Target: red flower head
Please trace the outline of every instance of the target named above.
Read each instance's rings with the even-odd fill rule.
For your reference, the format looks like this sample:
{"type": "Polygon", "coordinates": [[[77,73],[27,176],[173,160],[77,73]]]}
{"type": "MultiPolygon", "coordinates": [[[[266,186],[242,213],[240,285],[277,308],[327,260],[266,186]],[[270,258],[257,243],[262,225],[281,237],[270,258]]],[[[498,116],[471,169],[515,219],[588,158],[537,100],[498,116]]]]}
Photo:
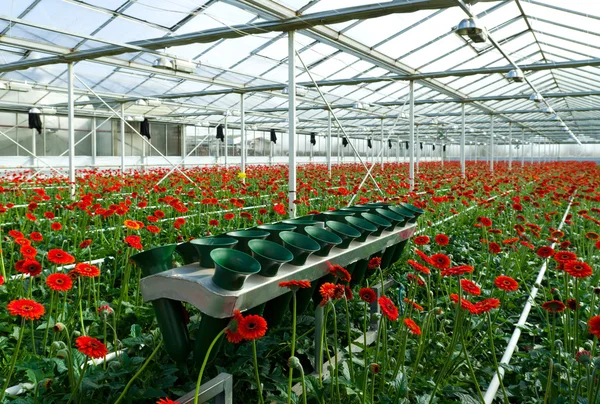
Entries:
{"type": "Polygon", "coordinates": [[[374,270],[381,267],[381,257],[374,257],[372,258],[371,258],[368,264],[368,269],[370,270],[374,270]]]}
{"type": "Polygon", "coordinates": [[[555,252],[553,248],[549,246],[542,246],[537,249],[536,254],[540,257],[545,259],[553,256],[555,252]]]}
{"type": "Polygon", "coordinates": [[[78,275],[85,277],[98,277],[100,274],[100,270],[96,266],[86,263],[78,263],[77,265],[76,263],[75,271],[76,271],[78,275]]]}
{"type": "Polygon", "coordinates": [[[410,330],[408,331],[415,335],[421,335],[421,330],[419,326],[411,319],[409,318],[405,318],[403,322],[404,322],[404,325],[410,330]]]}
{"type": "Polygon", "coordinates": [[[34,259],[26,259],[24,260],[18,261],[15,265],[16,270],[21,273],[27,274],[30,276],[35,276],[39,275],[42,271],[42,267],[40,263],[34,259]]]}
{"type": "Polygon", "coordinates": [[[600,338],[600,316],[592,316],[588,321],[589,332],[593,335],[599,338],[600,338]]]}
{"type": "Polygon", "coordinates": [[[266,334],[267,328],[267,324],[266,320],[262,317],[258,315],[250,315],[245,317],[239,322],[238,327],[238,331],[243,338],[247,340],[253,340],[261,338],[266,334]]]}
{"type": "Polygon", "coordinates": [[[378,300],[381,309],[383,314],[391,321],[397,321],[399,313],[398,314],[398,309],[394,304],[389,298],[385,296],[381,296],[378,300]]]}
{"type": "Polygon", "coordinates": [[[180,404],[179,401],[174,401],[168,398],[161,398],[155,403],[158,404],[180,404]]]}
{"type": "Polygon", "coordinates": [[[425,283],[421,277],[414,274],[409,273],[408,275],[407,273],[407,280],[410,282],[417,282],[418,286],[423,287],[425,286],[425,283]]]}
{"type": "Polygon", "coordinates": [[[60,249],[52,249],[48,251],[48,260],[53,263],[63,265],[71,264],[75,262],[75,258],[71,255],[60,249]]]}
{"type": "Polygon", "coordinates": [[[346,269],[339,265],[333,265],[331,266],[330,267],[330,274],[337,278],[341,281],[344,282],[350,282],[351,278],[350,274],[346,269]]]}
{"type": "Polygon", "coordinates": [[[242,313],[238,310],[234,310],[234,314],[233,318],[230,322],[227,329],[225,331],[226,339],[231,343],[237,344],[243,341],[244,338],[242,336],[239,332],[239,328],[238,327],[243,318],[242,313]]]}
{"type": "Polygon", "coordinates": [[[144,248],[143,247],[141,243],[141,239],[139,236],[135,235],[130,235],[124,238],[124,240],[129,247],[140,250],[144,248]]]}
{"type": "Polygon", "coordinates": [[[53,222],[51,225],[51,229],[55,231],[61,230],[62,228],[62,227],[61,223],[57,222],[53,222]]]}
{"type": "Polygon", "coordinates": [[[497,254],[501,252],[501,247],[498,243],[494,242],[490,243],[489,244],[489,249],[490,253],[495,254],[497,254]]]}
{"type": "Polygon", "coordinates": [[[445,269],[450,267],[451,263],[451,262],[450,258],[446,255],[441,253],[433,254],[430,258],[432,262],[432,265],[439,269],[445,269]]]}
{"type": "Polygon", "coordinates": [[[425,235],[421,235],[414,238],[414,243],[417,245],[425,245],[429,244],[430,240],[430,238],[429,237],[425,235]]]}
{"type": "Polygon", "coordinates": [[[9,314],[13,316],[20,316],[25,319],[32,320],[39,319],[45,312],[44,306],[32,300],[28,299],[18,299],[10,302],[7,307],[9,314]]]}
{"type": "Polygon", "coordinates": [[[422,306],[411,300],[407,298],[404,298],[403,301],[409,305],[410,305],[415,309],[419,311],[423,311],[424,309],[422,306]]]}
{"type": "Polygon", "coordinates": [[[449,244],[449,239],[447,235],[443,234],[439,234],[435,236],[435,242],[440,246],[445,246],[449,244]]]}
{"type": "Polygon", "coordinates": [[[284,205],[279,203],[273,206],[273,209],[277,214],[281,215],[285,215],[286,213],[286,209],[284,205]]]}
{"type": "MultiPolygon", "coordinates": [[[[478,314],[478,311],[474,304],[468,300],[463,297],[464,298],[460,298],[460,302],[461,308],[468,311],[472,314],[478,314]]],[[[449,299],[455,303],[458,303],[460,297],[456,294],[451,294],[449,299]]]]}
{"type": "Polygon", "coordinates": [[[563,263],[569,261],[573,261],[577,260],[577,256],[575,253],[568,251],[564,251],[560,250],[562,251],[556,251],[553,257],[557,262],[559,262],[563,263]]]}
{"type": "Polygon", "coordinates": [[[372,304],[377,299],[377,295],[375,291],[373,289],[369,288],[361,288],[359,291],[359,295],[360,299],[370,304],[372,304]]]}
{"type": "Polygon", "coordinates": [[[476,313],[477,314],[485,313],[490,311],[493,309],[500,307],[500,300],[499,300],[495,298],[487,298],[482,301],[475,303],[475,307],[476,313]]]}
{"type": "Polygon", "coordinates": [[[309,280],[293,280],[289,281],[284,281],[279,283],[279,287],[285,287],[290,289],[291,290],[297,290],[301,288],[310,288],[311,284],[309,280]]]}
{"type": "Polygon", "coordinates": [[[105,357],[108,353],[106,346],[99,340],[95,338],[87,336],[81,336],[77,338],[75,344],[77,349],[83,354],[87,356],[92,358],[97,359],[105,357]]]}
{"type": "Polygon", "coordinates": [[[483,226],[487,227],[491,227],[493,223],[492,220],[486,217],[481,217],[477,219],[483,226]]]}
{"type": "Polygon", "coordinates": [[[67,275],[62,273],[54,273],[49,275],[46,279],[46,283],[51,290],[58,291],[66,291],[70,290],[72,286],[72,282],[71,278],[67,275]]]}
{"type": "Polygon", "coordinates": [[[568,299],[566,304],[569,309],[573,311],[579,310],[578,309],[582,306],[574,299],[568,299]]]}
{"type": "Polygon", "coordinates": [[[1,274],[0,277],[0,286],[2,286],[5,282],[5,280],[3,276],[1,274]]]}
{"type": "Polygon", "coordinates": [[[477,296],[481,294],[481,290],[478,285],[477,285],[473,282],[467,279],[461,279],[460,282],[461,287],[463,290],[465,292],[472,295],[477,295],[477,296]]]}
{"type": "Polygon", "coordinates": [[[418,249],[415,249],[415,253],[425,262],[431,265],[433,265],[433,262],[429,256],[423,252],[418,249]]]}
{"type": "Polygon", "coordinates": [[[560,301],[556,300],[552,300],[546,302],[542,304],[542,308],[547,311],[553,313],[562,312],[564,311],[566,307],[564,303],[560,301]]]}
{"type": "Polygon", "coordinates": [[[592,269],[587,263],[580,261],[569,261],[564,263],[564,271],[574,277],[580,278],[584,278],[592,276],[592,269]]]}
{"type": "Polygon", "coordinates": [[[219,226],[219,221],[215,219],[211,219],[210,221],[209,219],[209,225],[212,226],[219,226]]]}
{"type": "Polygon", "coordinates": [[[92,241],[91,239],[86,239],[80,243],[79,248],[82,249],[89,247],[91,245],[92,241]]]}
{"type": "Polygon", "coordinates": [[[43,241],[43,237],[41,233],[37,232],[32,232],[31,234],[30,232],[30,237],[33,241],[38,242],[43,241]]]}
{"type": "Polygon", "coordinates": [[[474,267],[465,265],[460,265],[462,266],[453,267],[442,270],[441,275],[441,276],[445,276],[462,275],[466,273],[470,273],[474,271],[474,267]]]}
{"type": "Polygon", "coordinates": [[[33,247],[29,245],[26,245],[21,247],[20,252],[25,258],[34,259],[37,254],[37,250],[33,247]]]}
{"type": "Polygon", "coordinates": [[[497,287],[502,290],[508,292],[512,292],[517,290],[519,285],[517,281],[510,277],[502,275],[497,277],[494,282],[496,286],[497,287]]]}
{"type": "Polygon", "coordinates": [[[422,265],[415,261],[410,259],[406,262],[410,265],[416,270],[425,274],[428,275],[430,274],[430,270],[426,266],[422,265]]]}
{"type": "Polygon", "coordinates": [[[225,220],[229,221],[235,218],[235,215],[233,213],[229,212],[225,214],[224,217],[225,220]]]}
{"type": "Polygon", "coordinates": [[[22,238],[24,237],[23,233],[17,230],[10,230],[8,233],[8,235],[16,239],[17,238],[22,238]]]}

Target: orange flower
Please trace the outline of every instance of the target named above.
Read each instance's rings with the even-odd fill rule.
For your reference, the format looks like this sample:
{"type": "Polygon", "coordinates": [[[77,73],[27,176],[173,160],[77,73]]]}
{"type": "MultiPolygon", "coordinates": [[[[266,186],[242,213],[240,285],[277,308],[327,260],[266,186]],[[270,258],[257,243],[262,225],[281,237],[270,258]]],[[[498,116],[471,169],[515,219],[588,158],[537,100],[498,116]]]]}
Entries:
{"type": "Polygon", "coordinates": [[[574,277],[580,278],[584,278],[592,276],[592,269],[587,263],[580,261],[569,261],[564,263],[564,271],[574,277]]]}
{"type": "Polygon", "coordinates": [[[57,291],[66,291],[70,290],[72,286],[72,282],[71,278],[67,275],[62,273],[55,273],[49,275],[46,279],[46,283],[50,289],[57,291]]]}
{"type": "Polygon", "coordinates": [[[473,282],[467,279],[461,279],[460,282],[461,288],[467,293],[473,295],[477,295],[477,296],[481,294],[481,289],[473,282]]]}
{"type": "Polygon", "coordinates": [[[63,265],[70,264],[74,262],[75,262],[75,258],[71,255],[60,249],[51,249],[48,253],[48,260],[53,263],[63,265]]]}
{"type": "Polygon", "coordinates": [[[235,310],[233,318],[230,322],[227,329],[225,331],[226,339],[231,343],[237,344],[243,341],[244,338],[242,336],[239,332],[239,327],[238,329],[239,324],[243,318],[242,314],[239,310],[235,310]]]}
{"type": "Polygon", "coordinates": [[[519,285],[517,281],[510,277],[502,275],[497,277],[494,282],[496,286],[498,288],[507,292],[512,292],[517,290],[519,285]]]}
{"type": "Polygon", "coordinates": [[[131,220],[125,220],[123,224],[125,224],[123,225],[129,229],[136,230],[137,230],[141,228],[138,223],[138,222],[131,220]]]}
{"type": "Polygon", "coordinates": [[[441,272],[441,276],[446,276],[461,275],[466,273],[470,273],[474,271],[474,267],[466,265],[460,265],[462,266],[453,267],[445,269],[441,272]]]}
{"type": "Polygon", "coordinates": [[[75,270],[80,276],[87,277],[96,277],[100,275],[100,270],[96,266],[86,263],[78,263],[75,268],[75,270]]]}
{"type": "Polygon", "coordinates": [[[241,319],[238,325],[238,331],[243,338],[247,340],[253,340],[261,338],[266,334],[267,328],[267,324],[266,320],[262,317],[258,315],[250,315],[241,319]]]}
{"type": "Polygon", "coordinates": [[[293,280],[289,281],[283,281],[279,283],[279,287],[286,287],[290,289],[291,290],[296,290],[302,288],[310,288],[311,284],[309,280],[293,280]]]}
{"type": "Polygon", "coordinates": [[[446,255],[441,253],[433,254],[430,258],[432,262],[432,265],[439,269],[445,269],[450,267],[451,263],[451,262],[450,258],[446,255]]]}
{"type": "Polygon", "coordinates": [[[108,353],[106,346],[99,340],[95,338],[87,336],[81,336],[77,338],[75,345],[77,349],[83,354],[92,358],[97,359],[105,357],[108,353]]]}
{"type": "Polygon", "coordinates": [[[405,318],[403,321],[405,326],[407,327],[412,334],[417,335],[421,335],[421,330],[420,328],[413,320],[409,318],[405,318]]]}
{"type": "Polygon", "coordinates": [[[39,319],[45,312],[44,306],[38,303],[33,300],[27,299],[18,299],[10,302],[7,307],[9,314],[13,316],[20,316],[26,319],[30,320],[39,319]]]}

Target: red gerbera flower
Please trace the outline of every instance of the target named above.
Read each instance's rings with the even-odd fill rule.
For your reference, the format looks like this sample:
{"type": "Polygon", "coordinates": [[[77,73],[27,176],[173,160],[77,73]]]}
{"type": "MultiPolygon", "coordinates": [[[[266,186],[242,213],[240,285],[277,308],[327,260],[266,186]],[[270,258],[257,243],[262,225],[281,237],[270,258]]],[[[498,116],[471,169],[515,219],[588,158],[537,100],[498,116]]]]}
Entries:
{"type": "Polygon", "coordinates": [[[290,281],[283,281],[279,283],[279,287],[285,287],[290,289],[291,290],[297,290],[301,288],[310,288],[312,283],[308,280],[292,280],[290,281]]]}
{"type": "Polygon", "coordinates": [[[33,247],[29,245],[26,245],[21,247],[20,252],[25,258],[34,259],[37,254],[37,250],[33,247]]]}
{"type": "Polygon", "coordinates": [[[589,332],[593,335],[599,338],[600,338],[600,316],[592,316],[588,321],[589,332]]]}
{"type": "Polygon", "coordinates": [[[72,282],[71,278],[67,275],[62,273],[55,273],[49,275],[46,279],[46,283],[50,289],[57,291],[66,291],[70,290],[72,286],[72,282]]]}
{"type": "Polygon", "coordinates": [[[425,235],[421,235],[414,238],[414,243],[417,245],[425,245],[429,244],[430,240],[430,238],[429,237],[425,235]]]}
{"type": "Polygon", "coordinates": [[[396,321],[398,318],[398,308],[394,304],[389,298],[385,296],[381,296],[378,300],[380,306],[383,314],[391,321],[396,321]]]}
{"type": "Polygon", "coordinates": [[[174,401],[168,398],[161,398],[155,403],[158,404],[180,404],[179,401],[174,401]]]}
{"type": "Polygon", "coordinates": [[[77,265],[76,263],[75,271],[80,275],[86,277],[96,277],[100,275],[100,269],[95,266],[88,263],[78,263],[77,265]]]}
{"type": "Polygon", "coordinates": [[[414,308],[419,311],[423,311],[424,309],[422,306],[411,300],[407,298],[404,298],[403,301],[408,304],[412,306],[414,308]]]}
{"type": "Polygon", "coordinates": [[[226,339],[231,343],[237,344],[243,341],[244,338],[242,336],[239,332],[238,326],[243,318],[242,313],[238,310],[234,310],[233,318],[230,322],[227,329],[225,331],[226,339]]]}
{"type": "Polygon", "coordinates": [[[89,247],[91,245],[92,241],[91,239],[86,239],[80,243],[79,248],[83,249],[89,247]]]}
{"type": "Polygon", "coordinates": [[[39,319],[45,312],[44,306],[38,303],[33,300],[27,299],[18,299],[10,302],[7,306],[8,311],[10,315],[15,316],[20,316],[25,319],[32,320],[39,319]]]}
{"type": "Polygon", "coordinates": [[[553,256],[555,252],[553,248],[549,246],[542,246],[537,249],[536,254],[540,257],[545,259],[553,256]]]}
{"type": "Polygon", "coordinates": [[[343,282],[350,282],[351,278],[350,274],[346,269],[339,265],[333,265],[331,266],[330,267],[330,274],[331,274],[336,278],[343,282]]]}
{"type": "Polygon", "coordinates": [[[553,257],[557,262],[562,262],[573,261],[577,260],[577,256],[575,253],[568,251],[561,251],[563,250],[555,252],[555,253],[553,257]]]}
{"type": "Polygon", "coordinates": [[[461,275],[466,273],[470,273],[474,271],[474,267],[466,265],[460,265],[462,266],[453,267],[442,270],[441,275],[442,276],[446,276],[461,275]]]}
{"type": "Polygon", "coordinates": [[[370,304],[371,304],[376,301],[377,296],[376,292],[373,289],[369,288],[361,288],[359,291],[359,295],[360,299],[370,304]]]}
{"type": "Polygon", "coordinates": [[[421,335],[421,330],[420,328],[413,320],[409,318],[405,318],[403,321],[405,326],[407,327],[412,334],[417,335],[421,335]]]}
{"type": "Polygon", "coordinates": [[[105,357],[108,353],[106,346],[99,340],[95,338],[87,336],[81,336],[77,338],[75,345],[77,349],[83,354],[87,356],[92,358],[97,359],[105,357]]]}
{"type": "Polygon", "coordinates": [[[5,280],[3,276],[1,274],[0,277],[0,286],[2,286],[5,282],[5,280]]]}
{"type": "Polygon", "coordinates": [[[444,246],[448,245],[449,241],[449,239],[447,235],[443,234],[439,234],[435,236],[435,242],[440,246],[444,246]]]}
{"type": "Polygon", "coordinates": [[[495,254],[497,254],[501,252],[501,247],[498,243],[494,242],[490,243],[489,244],[489,249],[490,253],[495,254]]]}
{"type": "Polygon", "coordinates": [[[379,268],[381,265],[381,257],[374,257],[372,258],[371,258],[368,264],[368,268],[369,270],[373,270],[379,268]]]}
{"type": "Polygon", "coordinates": [[[130,235],[124,238],[125,242],[132,248],[140,250],[144,248],[143,247],[141,243],[141,239],[139,236],[135,235],[130,235]]]}
{"type": "Polygon", "coordinates": [[[247,340],[253,340],[261,338],[266,334],[267,328],[267,324],[266,320],[262,317],[258,315],[250,315],[245,317],[239,322],[238,327],[238,331],[243,338],[247,340]]]}
{"type": "Polygon", "coordinates": [[[492,220],[486,217],[481,217],[477,219],[483,226],[487,227],[491,227],[493,223],[492,220]]]}
{"type": "Polygon", "coordinates": [[[592,276],[592,269],[587,263],[580,261],[569,261],[564,263],[564,271],[574,277],[580,278],[584,278],[592,276]]]}
{"type": "Polygon", "coordinates": [[[415,261],[410,259],[406,262],[410,265],[416,270],[425,274],[428,275],[430,274],[430,270],[426,266],[422,265],[415,261]]]}
{"type": "Polygon", "coordinates": [[[75,262],[75,258],[71,255],[64,251],[60,249],[51,249],[48,253],[48,260],[53,263],[63,265],[70,264],[74,262],[75,262]]]}
{"type": "Polygon", "coordinates": [[[40,263],[34,259],[26,259],[24,260],[20,260],[15,263],[15,268],[18,272],[26,274],[30,276],[35,276],[39,275],[42,271],[42,267],[40,263]]]}
{"type": "Polygon", "coordinates": [[[495,298],[488,298],[474,304],[475,308],[477,314],[485,313],[490,311],[493,309],[500,307],[500,300],[499,300],[495,298]]]}
{"type": "Polygon", "coordinates": [[[31,241],[25,238],[16,238],[14,241],[15,243],[20,245],[23,246],[29,246],[31,245],[31,241]]]}
{"type": "Polygon", "coordinates": [[[581,306],[575,299],[568,299],[566,304],[567,306],[570,310],[574,311],[578,310],[581,306]]]}
{"type": "Polygon", "coordinates": [[[212,226],[219,226],[219,221],[215,219],[211,219],[210,221],[209,219],[209,225],[212,226]]]}
{"type": "Polygon", "coordinates": [[[564,311],[566,307],[564,303],[560,301],[556,300],[552,300],[546,302],[542,304],[542,308],[547,311],[553,313],[562,312],[564,311]]]}
{"type": "Polygon", "coordinates": [[[507,292],[512,292],[517,290],[519,285],[517,281],[510,277],[502,275],[497,277],[496,278],[494,282],[496,286],[498,288],[507,292]]]}
{"type": "Polygon", "coordinates": [[[51,225],[51,229],[55,231],[61,230],[62,228],[62,227],[61,223],[57,222],[53,222],[51,225]]]}
{"type": "MultiPolygon", "coordinates": [[[[463,297],[461,298],[460,299],[460,304],[461,308],[468,311],[472,314],[477,314],[478,312],[474,304],[468,300],[463,297]]],[[[456,294],[451,294],[449,299],[455,303],[458,303],[460,297],[456,294]]]]}
{"type": "Polygon", "coordinates": [[[8,235],[14,238],[22,238],[24,237],[23,233],[17,230],[10,230],[8,233],[8,235]]]}
{"type": "Polygon", "coordinates": [[[481,294],[481,290],[480,287],[473,282],[467,279],[461,279],[460,282],[461,288],[467,293],[473,295],[477,295],[477,296],[481,294]]]}
{"type": "Polygon", "coordinates": [[[422,260],[431,265],[433,265],[433,263],[430,257],[426,254],[418,249],[415,249],[415,252],[422,260]]]}
{"type": "Polygon", "coordinates": [[[444,269],[449,268],[451,262],[450,258],[446,255],[441,253],[433,254],[430,258],[432,262],[432,265],[439,269],[444,269]]]}
{"type": "Polygon", "coordinates": [[[234,219],[235,215],[232,213],[227,213],[224,215],[224,219],[229,221],[233,219],[234,219]]]}
{"type": "Polygon", "coordinates": [[[156,226],[152,225],[148,225],[145,229],[154,234],[158,234],[160,232],[160,228],[156,226]]]}
{"type": "Polygon", "coordinates": [[[43,239],[43,237],[41,233],[37,232],[32,232],[31,234],[30,232],[30,237],[33,241],[38,242],[42,241],[43,239]]]}

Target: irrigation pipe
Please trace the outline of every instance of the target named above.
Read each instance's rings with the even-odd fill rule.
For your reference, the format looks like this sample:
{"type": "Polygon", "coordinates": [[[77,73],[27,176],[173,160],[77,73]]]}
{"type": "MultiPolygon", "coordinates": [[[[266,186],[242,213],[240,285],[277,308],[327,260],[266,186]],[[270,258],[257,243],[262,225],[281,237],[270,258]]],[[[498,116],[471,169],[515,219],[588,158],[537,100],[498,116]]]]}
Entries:
{"type": "MultiPolygon", "coordinates": [[[[531,291],[520,317],[516,325],[499,365],[508,365],[512,356],[514,353],[522,331],[522,328],[526,322],[538,292],[538,287],[534,286],[531,291]]],[[[485,404],[492,404],[500,384],[500,377],[504,376],[505,370],[503,367],[499,366],[484,396],[484,400],[485,404]]],[[[541,285],[547,268],[547,259],[541,267],[535,282],[534,285],[541,285]]],[[[558,228],[559,231],[563,226],[570,209],[575,196],[576,190],[571,197],[569,204],[564,214],[561,222],[558,228]]],[[[554,248],[557,243],[553,243],[550,247],[554,248]]]]}

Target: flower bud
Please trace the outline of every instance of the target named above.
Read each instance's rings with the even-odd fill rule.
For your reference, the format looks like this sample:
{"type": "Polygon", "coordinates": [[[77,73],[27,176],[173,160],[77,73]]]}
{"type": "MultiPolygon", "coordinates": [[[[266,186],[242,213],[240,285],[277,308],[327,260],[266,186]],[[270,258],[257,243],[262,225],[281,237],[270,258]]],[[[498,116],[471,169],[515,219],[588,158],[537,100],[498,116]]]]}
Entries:
{"type": "Polygon", "coordinates": [[[68,354],[68,353],[67,349],[61,349],[57,351],[56,356],[59,359],[63,359],[67,358],[68,354]]]}
{"type": "Polygon", "coordinates": [[[382,318],[382,314],[380,313],[373,313],[371,316],[371,320],[374,321],[378,321],[382,318]]]}
{"type": "Polygon", "coordinates": [[[593,359],[593,364],[596,369],[600,369],[600,357],[597,357],[593,359]]]}
{"type": "Polygon", "coordinates": [[[288,367],[294,369],[302,369],[302,366],[300,361],[297,357],[293,356],[291,356],[288,360],[288,367]]]}
{"type": "Polygon", "coordinates": [[[381,369],[380,365],[376,363],[372,363],[369,365],[369,369],[371,373],[375,375],[379,373],[381,369]]]}
{"type": "Polygon", "coordinates": [[[52,348],[53,350],[57,350],[66,349],[66,344],[62,341],[54,341],[52,344],[52,348]]]}
{"type": "Polygon", "coordinates": [[[581,350],[576,353],[575,358],[578,363],[586,365],[590,363],[591,363],[591,355],[589,351],[585,350],[581,350]]]}
{"type": "Polygon", "coordinates": [[[53,327],[53,331],[56,333],[60,333],[65,330],[66,327],[65,326],[63,323],[57,322],[59,323],[55,323],[53,327]]]}
{"type": "Polygon", "coordinates": [[[38,385],[40,388],[49,389],[52,385],[54,380],[50,378],[48,378],[41,380],[38,384],[38,385]]]}
{"type": "Polygon", "coordinates": [[[73,330],[73,335],[74,337],[78,337],[81,336],[81,332],[76,330],[74,332],[73,330]]]}

